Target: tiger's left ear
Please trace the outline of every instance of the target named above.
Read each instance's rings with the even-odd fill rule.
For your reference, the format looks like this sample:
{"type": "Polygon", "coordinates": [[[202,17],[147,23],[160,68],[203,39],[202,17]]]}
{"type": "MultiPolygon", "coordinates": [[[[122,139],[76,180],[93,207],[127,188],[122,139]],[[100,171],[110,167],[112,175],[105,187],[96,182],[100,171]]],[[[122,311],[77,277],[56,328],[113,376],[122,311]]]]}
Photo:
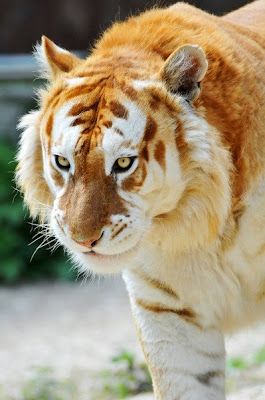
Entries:
{"type": "Polygon", "coordinates": [[[35,55],[37,60],[41,67],[41,75],[47,79],[54,79],[60,75],[60,74],[69,72],[76,66],[80,64],[83,61],[64,49],[61,48],[54,43],[46,37],[42,35],[42,43],[37,45],[35,49],[35,55]]]}
{"type": "Polygon", "coordinates": [[[169,91],[178,94],[186,99],[186,100],[191,101],[198,97],[200,90],[200,83],[207,71],[208,67],[208,62],[202,48],[197,45],[184,45],[176,50],[166,61],[160,72],[162,80],[164,81],[169,91]]]}

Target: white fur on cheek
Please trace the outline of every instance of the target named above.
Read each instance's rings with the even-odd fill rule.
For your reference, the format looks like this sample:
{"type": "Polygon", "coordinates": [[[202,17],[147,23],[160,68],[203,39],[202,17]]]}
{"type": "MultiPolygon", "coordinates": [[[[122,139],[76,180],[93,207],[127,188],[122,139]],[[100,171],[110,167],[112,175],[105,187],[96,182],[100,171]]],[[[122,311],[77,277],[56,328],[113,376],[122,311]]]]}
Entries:
{"type": "Polygon", "coordinates": [[[72,101],[67,103],[55,114],[53,128],[52,133],[52,137],[54,145],[56,146],[56,143],[60,143],[59,148],[62,148],[63,154],[68,160],[70,162],[72,169],[72,173],[74,173],[74,150],[77,142],[81,134],[81,127],[77,125],[78,126],[71,126],[72,122],[77,118],[72,116],[67,115],[75,103],[72,101]]]}
{"type": "Polygon", "coordinates": [[[168,212],[175,208],[176,205],[183,192],[186,183],[183,180],[178,154],[175,148],[172,148],[171,144],[166,145],[165,160],[165,170],[162,170],[157,161],[153,160],[149,161],[146,179],[139,193],[145,200],[148,205],[147,214],[153,217],[162,213],[168,212]]]}
{"type": "MultiPolygon", "coordinates": [[[[74,154],[75,147],[78,140],[81,134],[80,131],[80,126],[73,126],[71,125],[75,118],[76,117],[69,116],[68,113],[75,103],[72,101],[67,103],[55,113],[53,127],[52,132],[51,157],[56,154],[64,156],[70,163],[70,172],[61,171],[62,175],[67,182],[69,173],[74,174],[75,169],[74,154]]],[[[51,175],[50,156],[47,152],[47,145],[45,135],[42,131],[42,144],[44,164],[44,172],[45,178],[54,195],[62,188],[57,187],[51,175]]]]}

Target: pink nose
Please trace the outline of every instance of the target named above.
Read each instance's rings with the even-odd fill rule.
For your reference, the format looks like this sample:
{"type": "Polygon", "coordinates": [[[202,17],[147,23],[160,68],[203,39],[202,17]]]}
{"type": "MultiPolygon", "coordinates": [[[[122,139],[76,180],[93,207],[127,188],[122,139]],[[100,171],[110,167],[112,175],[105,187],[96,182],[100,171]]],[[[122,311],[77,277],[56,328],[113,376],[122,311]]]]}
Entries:
{"type": "Polygon", "coordinates": [[[86,241],[81,241],[75,240],[76,242],[77,243],[85,247],[90,248],[95,246],[98,239],[94,238],[93,239],[86,241]]]}

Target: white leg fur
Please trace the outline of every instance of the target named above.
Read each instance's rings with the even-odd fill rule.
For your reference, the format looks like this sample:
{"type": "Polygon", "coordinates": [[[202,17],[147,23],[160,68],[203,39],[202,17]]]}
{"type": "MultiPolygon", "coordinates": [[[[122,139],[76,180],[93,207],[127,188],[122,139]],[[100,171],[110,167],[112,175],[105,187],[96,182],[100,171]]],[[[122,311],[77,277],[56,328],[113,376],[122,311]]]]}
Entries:
{"type": "Polygon", "coordinates": [[[134,278],[137,282],[137,276],[131,271],[125,271],[124,277],[130,297],[136,327],[152,376],[156,400],[225,400],[225,355],[223,335],[213,327],[206,328],[185,317],[185,311],[182,316],[180,304],[176,298],[174,309],[172,305],[172,299],[165,294],[161,297],[161,290],[154,291],[154,298],[150,302],[150,294],[146,299],[142,292],[140,299],[135,291],[134,278]],[[153,305],[153,311],[144,305],[153,305]],[[162,311],[158,304],[163,306],[162,311]]]}

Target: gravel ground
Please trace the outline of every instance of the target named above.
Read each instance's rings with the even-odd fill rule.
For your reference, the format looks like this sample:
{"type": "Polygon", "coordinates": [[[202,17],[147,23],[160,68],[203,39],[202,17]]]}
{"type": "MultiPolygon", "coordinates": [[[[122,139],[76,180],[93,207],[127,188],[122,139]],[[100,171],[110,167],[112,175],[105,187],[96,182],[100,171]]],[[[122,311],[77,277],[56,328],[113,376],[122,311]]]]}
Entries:
{"type": "MultiPolygon", "coordinates": [[[[80,400],[90,400],[97,384],[95,378],[96,374],[106,368],[111,368],[111,358],[124,349],[136,355],[137,360],[142,361],[143,357],[137,340],[129,307],[129,303],[123,283],[118,279],[112,280],[108,279],[89,284],[71,283],[73,284],[46,283],[0,288],[0,398],[5,400],[10,396],[15,400],[20,399],[21,385],[33,376],[33,367],[48,366],[52,368],[59,379],[69,378],[76,382],[82,394],[80,400]]],[[[235,382],[228,400],[265,400],[265,364],[258,367],[254,367],[238,372],[232,377],[235,382]]],[[[265,324],[243,332],[227,339],[227,347],[228,357],[242,357],[250,360],[253,354],[265,344],[265,324]]],[[[152,395],[136,396],[135,400],[152,400],[152,395]]]]}

